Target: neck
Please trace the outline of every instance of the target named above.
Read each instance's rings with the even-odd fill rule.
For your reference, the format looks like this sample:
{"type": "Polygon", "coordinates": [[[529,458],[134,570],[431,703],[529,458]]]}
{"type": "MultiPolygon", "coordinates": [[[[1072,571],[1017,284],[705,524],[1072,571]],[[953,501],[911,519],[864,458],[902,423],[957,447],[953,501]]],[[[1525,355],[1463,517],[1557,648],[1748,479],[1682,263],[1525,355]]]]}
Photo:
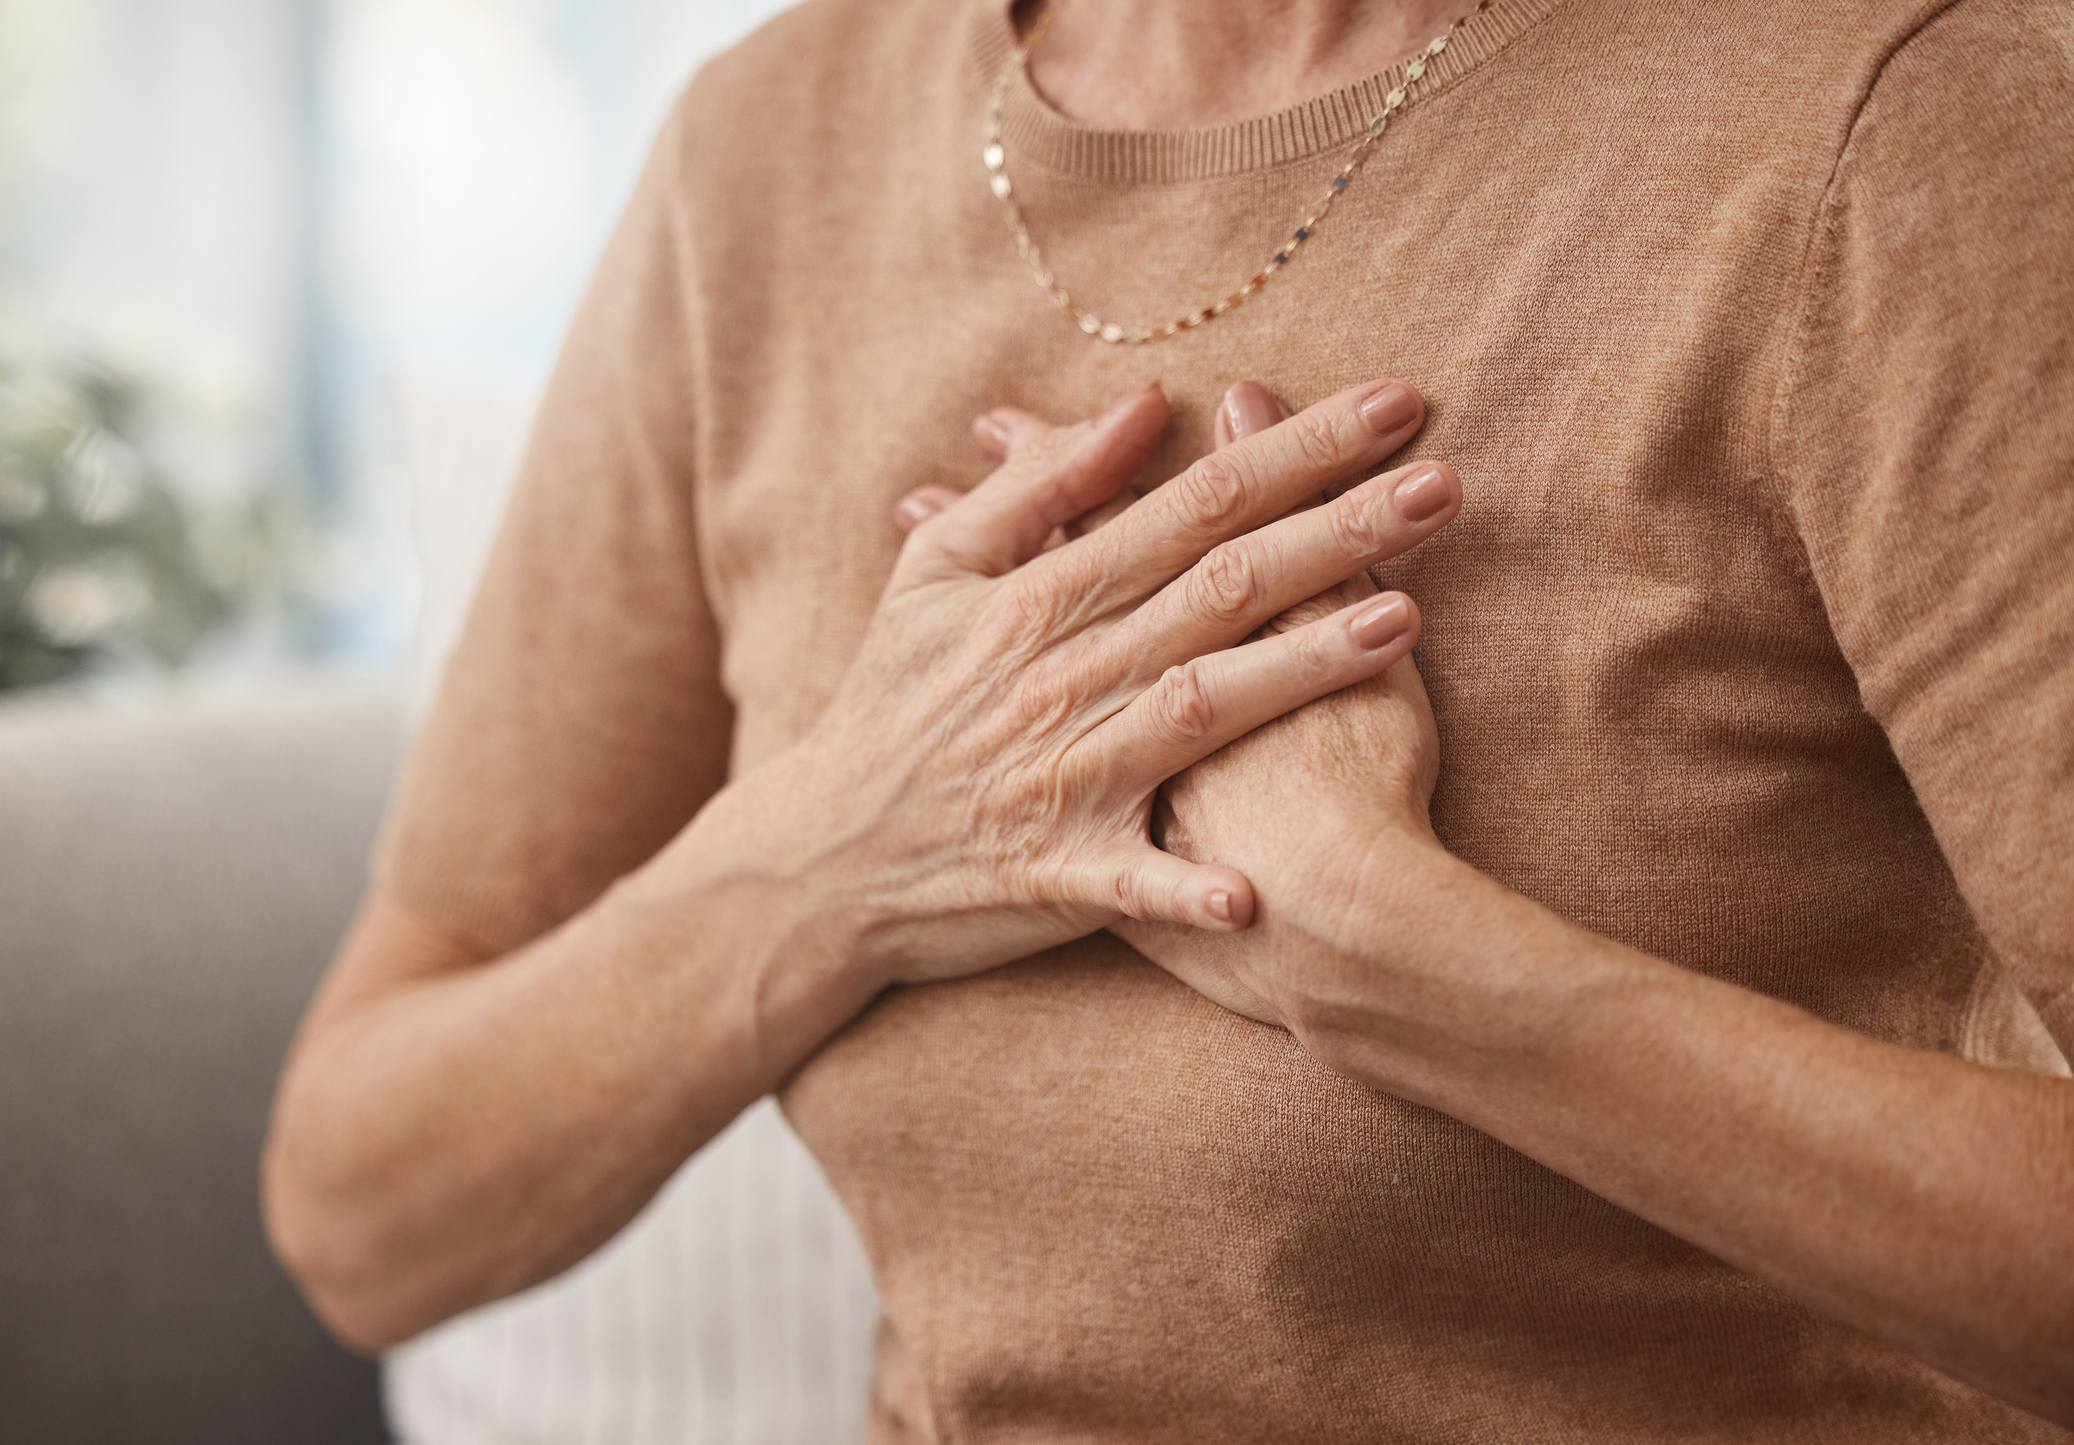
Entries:
{"type": "MultiPolygon", "coordinates": [[[[1475,6],[1475,0],[1069,0],[1056,13],[1048,33],[1030,58],[1032,84],[1057,110],[1081,123],[1107,130],[1168,130],[1223,124],[1270,113],[1301,103],[1407,58],[1475,6]]],[[[1016,13],[1026,31],[1048,0],[1023,0],[1016,13]]]]}

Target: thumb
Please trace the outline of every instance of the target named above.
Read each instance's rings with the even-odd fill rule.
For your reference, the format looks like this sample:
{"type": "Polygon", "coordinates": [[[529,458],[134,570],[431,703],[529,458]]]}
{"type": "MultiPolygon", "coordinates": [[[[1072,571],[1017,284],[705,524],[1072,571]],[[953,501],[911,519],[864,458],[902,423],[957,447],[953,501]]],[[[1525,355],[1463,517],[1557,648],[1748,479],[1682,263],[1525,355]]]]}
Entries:
{"type": "Polygon", "coordinates": [[[915,522],[901,564],[911,577],[959,573],[1002,576],[1034,558],[1057,529],[1120,493],[1147,461],[1166,426],[1169,407],[1155,385],[1126,397],[1093,422],[1055,433],[1061,443],[1020,449],[953,506],[915,522]]]}
{"type": "Polygon", "coordinates": [[[1100,900],[1135,920],[1183,924],[1216,932],[1237,932],[1251,925],[1255,907],[1254,891],[1244,875],[1231,868],[1190,862],[1146,844],[1107,860],[1106,876],[1090,880],[1090,901],[1100,900]]]}

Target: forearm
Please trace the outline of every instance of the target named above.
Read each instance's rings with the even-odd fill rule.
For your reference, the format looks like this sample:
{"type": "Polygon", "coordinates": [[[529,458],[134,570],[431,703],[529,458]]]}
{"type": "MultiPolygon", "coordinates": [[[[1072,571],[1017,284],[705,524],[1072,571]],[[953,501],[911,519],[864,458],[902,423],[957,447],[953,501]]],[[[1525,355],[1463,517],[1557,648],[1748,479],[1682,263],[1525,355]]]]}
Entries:
{"type": "Polygon", "coordinates": [[[1752,992],[1655,960],[1570,924],[1434,848],[1407,842],[1387,892],[1389,960],[1341,959],[1300,1015],[1305,1042],[1342,1071],[1454,1115],[1816,1308],[2044,1415],[2074,1423],[2074,1112],[2074,1084],[1879,1043],[1752,992]]]}
{"type": "Polygon", "coordinates": [[[469,967],[400,968],[395,960],[436,955],[441,945],[383,899],[373,900],[342,955],[339,986],[318,1001],[283,1079],[265,1165],[269,1226],[280,1252],[341,1336],[365,1348],[385,1347],[465,1308],[539,1281],[582,1258],[630,1219],[684,1160],[864,1007],[879,987],[859,951],[857,922],[793,879],[744,861],[755,853],[721,818],[703,817],[666,851],[563,926],[509,957],[469,967]],[[384,969],[355,969],[355,948],[386,950],[384,969]]]}

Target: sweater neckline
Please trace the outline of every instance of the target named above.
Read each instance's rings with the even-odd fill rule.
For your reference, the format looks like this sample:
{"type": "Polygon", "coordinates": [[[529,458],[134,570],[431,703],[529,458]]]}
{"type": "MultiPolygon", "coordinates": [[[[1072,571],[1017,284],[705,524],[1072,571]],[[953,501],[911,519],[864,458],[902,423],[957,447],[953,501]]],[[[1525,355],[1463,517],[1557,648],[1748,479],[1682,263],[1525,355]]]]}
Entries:
{"type": "MultiPolygon", "coordinates": [[[[1002,129],[1017,163],[1096,183],[1127,184],[1191,181],[1267,169],[1352,144],[1383,104],[1387,91],[1404,82],[1407,60],[1319,97],[1275,113],[1219,126],[1170,131],[1106,131],[1079,125],[1052,108],[1031,86],[1026,71],[1018,73],[1003,104],[1002,129]]],[[[1496,0],[1487,10],[1471,18],[1410,88],[1405,114],[1433,99],[1493,57],[1554,9],[1561,0],[1496,0]]],[[[1010,12],[1015,0],[984,0],[976,31],[974,62],[989,91],[1017,40],[1010,12]]]]}

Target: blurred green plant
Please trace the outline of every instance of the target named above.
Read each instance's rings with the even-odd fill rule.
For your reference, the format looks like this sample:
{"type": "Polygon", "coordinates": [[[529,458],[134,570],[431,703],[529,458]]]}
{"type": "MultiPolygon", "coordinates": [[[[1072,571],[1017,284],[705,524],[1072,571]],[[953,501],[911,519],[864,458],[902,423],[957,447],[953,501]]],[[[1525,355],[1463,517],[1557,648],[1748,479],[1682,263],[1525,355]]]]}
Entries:
{"type": "Polygon", "coordinates": [[[185,664],[210,639],[243,621],[284,614],[294,604],[299,564],[309,550],[307,516],[298,495],[284,484],[262,487],[230,500],[204,502],[175,488],[166,459],[155,453],[151,400],[141,383],[92,364],[27,366],[0,361],[0,691],[48,683],[126,663],[185,664]]]}

